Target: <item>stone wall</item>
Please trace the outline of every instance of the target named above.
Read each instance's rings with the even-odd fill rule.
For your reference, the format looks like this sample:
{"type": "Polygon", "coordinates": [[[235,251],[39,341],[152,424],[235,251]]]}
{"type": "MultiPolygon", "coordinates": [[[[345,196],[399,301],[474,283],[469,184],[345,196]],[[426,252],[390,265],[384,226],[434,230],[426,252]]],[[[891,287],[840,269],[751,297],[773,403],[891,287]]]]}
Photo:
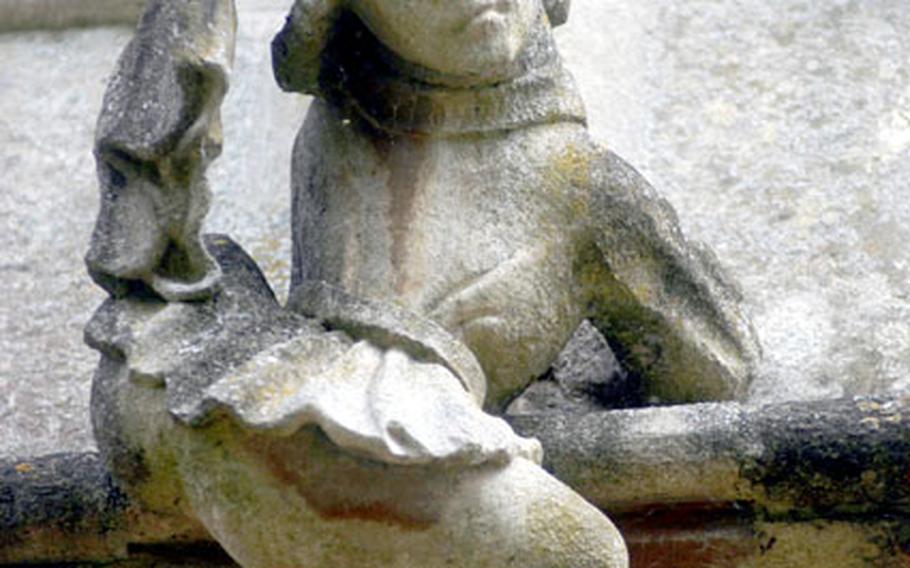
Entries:
{"type": "MultiPolygon", "coordinates": [[[[910,15],[902,0],[784,0],[771,4],[754,0],[695,0],[691,1],[575,0],[570,24],[558,31],[558,40],[587,100],[593,133],[641,169],[677,207],[687,233],[710,244],[743,286],[767,354],[763,376],[754,389],[753,402],[766,402],[906,391],[910,385],[910,325],[908,321],[910,206],[903,197],[910,167],[910,118],[907,114],[910,15]]],[[[138,3],[100,0],[1,0],[0,9],[0,141],[0,215],[4,229],[0,236],[0,429],[0,456],[92,448],[87,415],[88,387],[96,356],[81,344],[81,328],[102,296],[87,279],[80,263],[97,205],[90,138],[106,78],[129,35],[129,27],[70,27],[130,21],[138,3]]],[[[231,234],[259,261],[280,294],[286,288],[288,268],[288,159],[291,141],[308,101],[279,92],[270,77],[267,45],[289,2],[240,0],[240,41],[236,73],[225,111],[226,147],[212,177],[216,197],[209,229],[231,234]]]]}

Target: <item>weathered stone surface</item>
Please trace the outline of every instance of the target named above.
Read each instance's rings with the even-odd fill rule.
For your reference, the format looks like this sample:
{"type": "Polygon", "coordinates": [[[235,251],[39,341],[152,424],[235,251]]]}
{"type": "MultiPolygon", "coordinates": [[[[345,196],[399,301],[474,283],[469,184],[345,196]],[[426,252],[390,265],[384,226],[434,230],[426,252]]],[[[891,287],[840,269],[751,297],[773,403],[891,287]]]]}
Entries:
{"type": "MultiPolygon", "coordinates": [[[[601,116],[616,128],[594,131],[641,170],[678,208],[686,232],[711,244],[721,261],[741,281],[766,353],[764,378],[756,382],[752,397],[757,401],[814,399],[908,389],[910,336],[907,329],[908,249],[905,245],[910,209],[904,199],[910,125],[901,115],[910,85],[908,48],[903,39],[910,29],[910,16],[900,0],[806,2],[798,0],[776,3],[716,1],[638,3],[619,1],[578,5],[576,16],[588,10],[591,31],[603,38],[584,51],[567,50],[584,70],[606,61],[601,82],[582,85],[586,100],[593,102],[597,91],[607,97],[601,116]]],[[[577,45],[588,39],[585,33],[562,39],[577,45]]]]}
{"type": "Polygon", "coordinates": [[[103,299],[103,292],[92,284],[82,262],[97,209],[97,185],[91,153],[94,124],[104,91],[103,79],[113,67],[118,51],[129,38],[129,30],[104,29],[59,33],[0,34],[0,60],[5,61],[0,72],[0,164],[5,173],[0,179],[0,247],[3,251],[0,266],[0,426],[0,454],[29,456],[92,448],[88,410],[91,372],[98,357],[81,342],[81,330],[94,307],[103,299]],[[60,99],[38,95],[55,91],[68,93],[60,99]],[[60,90],[62,85],[73,85],[73,89],[60,90]]]}
{"type": "Polygon", "coordinates": [[[839,514],[904,515],[910,508],[910,480],[905,476],[910,466],[910,423],[906,418],[910,399],[898,398],[857,398],[748,407],[737,404],[712,404],[592,413],[581,415],[549,414],[508,418],[521,434],[539,437],[546,448],[545,467],[601,507],[613,512],[638,508],[649,503],[749,502],[772,518],[778,515],[834,516],[839,514]]]}
{"type": "MultiPolygon", "coordinates": [[[[674,203],[687,233],[709,243],[744,286],[766,353],[766,372],[754,394],[760,400],[788,400],[903,389],[906,384],[905,278],[901,277],[906,251],[897,239],[910,216],[903,201],[905,125],[899,113],[907,86],[907,49],[901,41],[910,22],[902,0],[805,3],[794,0],[772,7],[762,2],[635,2],[627,0],[574,0],[572,18],[555,35],[587,103],[591,132],[640,169],[674,203]]],[[[45,33],[17,33],[0,35],[0,142],[5,175],[0,178],[0,242],[5,253],[0,284],[0,431],[0,454],[26,454],[92,447],[87,415],[88,383],[96,356],[80,344],[80,329],[101,297],[83,274],[81,261],[97,206],[93,167],[88,151],[106,76],[131,33],[123,28],[45,33]]],[[[267,42],[282,23],[286,6],[241,0],[235,73],[223,113],[227,142],[222,160],[211,168],[215,197],[209,229],[232,234],[258,260],[280,296],[286,293],[289,272],[289,152],[306,105],[304,98],[282,95],[272,83],[267,42]]],[[[2,6],[20,8],[29,2],[10,0],[2,6]]]]}
{"type": "Polygon", "coordinates": [[[141,286],[169,301],[205,300],[216,292],[221,277],[218,266],[201,243],[201,231],[211,198],[206,175],[209,164],[219,156],[222,144],[220,108],[226,92],[234,55],[236,20],[233,2],[217,0],[183,4],[149,0],[135,34],[123,52],[108,87],[96,129],[95,153],[102,201],[86,258],[87,270],[97,284],[114,296],[122,297],[141,286]]]}
{"type": "Polygon", "coordinates": [[[535,2],[520,3],[500,14],[480,14],[468,27],[458,27],[460,9],[430,7],[411,15],[395,2],[378,11],[370,1],[345,9],[301,2],[275,43],[276,73],[284,87],[319,94],[298,137],[294,158],[294,267],[291,290],[309,280],[323,280],[354,295],[396,303],[433,320],[464,341],[482,364],[489,383],[487,408],[497,412],[535,377],[543,374],[584,317],[590,317],[649,394],[665,402],[727,399],[745,396],[761,352],[737,292],[710,255],[681,236],[672,210],[633,168],[589,139],[575,85],[562,64],[548,22],[535,2]],[[296,62],[323,41],[318,82],[296,62]],[[407,41],[398,34],[414,27],[414,19],[439,39],[407,41]],[[485,16],[497,26],[495,34],[475,37],[485,16]],[[332,33],[323,30],[323,19],[335,23],[332,33]]]}
{"type": "MultiPolygon", "coordinates": [[[[306,426],[318,426],[340,447],[381,462],[409,465],[451,467],[506,462],[516,454],[540,463],[540,444],[516,437],[505,423],[481,412],[483,377],[473,356],[438,326],[400,310],[381,310],[340,294],[310,296],[305,306],[324,317],[324,324],[349,333],[327,332],[317,322],[280,307],[255,263],[228,237],[208,235],[205,242],[224,273],[220,291],[207,302],[167,302],[146,293],[106,300],[86,326],[86,342],[103,355],[94,380],[92,410],[96,439],[112,464],[115,474],[130,487],[169,483],[162,479],[147,479],[153,460],[145,454],[156,444],[145,437],[140,413],[124,412],[123,407],[143,404],[123,399],[124,395],[153,400],[162,395],[169,416],[190,427],[203,426],[215,415],[228,414],[239,426],[266,436],[285,437],[306,426]],[[338,326],[339,321],[358,324],[338,326]]],[[[147,413],[150,423],[159,424],[163,411],[153,408],[147,413]]]]}
{"type": "Polygon", "coordinates": [[[179,518],[162,516],[137,508],[108,472],[107,468],[97,454],[54,454],[30,460],[0,460],[0,564],[41,563],[56,565],[67,562],[91,561],[102,562],[129,558],[132,548],[163,542],[179,550],[181,546],[196,542],[209,542],[209,536],[199,527],[179,518]]]}
{"type": "MultiPolygon", "coordinates": [[[[207,168],[221,150],[220,108],[234,51],[233,0],[192,3],[150,0],[109,84],[97,127],[96,155],[103,200],[86,261],[91,277],[111,295],[86,326],[86,341],[102,355],[93,381],[92,416],[97,442],[115,474],[141,507],[198,522],[245,568],[290,568],[311,563],[328,567],[497,566],[518,561],[529,568],[628,567],[624,542],[608,518],[540,468],[540,444],[517,437],[505,422],[483,412],[487,384],[504,393],[482,354],[459,326],[404,301],[389,305],[381,261],[357,280],[307,288],[295,278],[290,309],[281,308],[248,258],[236,276],[223,273],[238,254],[225,239],[201,239],[200,231],[208,206],[207,168]],[[348,335],[325,329],[290,310],[301,308],[348,335]]],[[[683,240],[667,205],[616,158],[593,151],[579,128],[581,107],[555,50],[544,4],[532,2],[481,7],[479,12],[460,4],[418,5],[367,0],[348,4],[298,0],[273,52],[279,80],[322,97],[305,130],[326,104],[350,117],[340,121],[368,143],[397,145],[397,133],[439,135],[444,151],[450,137],[487,132],[498,145],[513,133],[549,125],[533,169],[556,169],[533,185],[535,194],[557,191],[555,207],[533,201],[530,217],[548,219],[563,208],[610,212],[584,241],[552,236],[560,246],[526,250],[507,245],[496,258],[480,258],[480,274],[462,270],[445,284],[473,294],[488,275],[560,278],[566,261],[551,262],[551,254],[570,251],[573,267],[580,252],[599,245],[610,275],[602,283],[616,303],[598,304],[604,293],[588,282],[599,270],[578,266],[553,300],[540,295],[523,313],[510,310],[508,295],[494,294],[485,308],[544,325],[546,336],[536,359],[557,353],[565,339],[546,329],[541,313],[565,313],[557,327],[579,323],[565,298],[597,305],[597,321],[641,376],[666,384],[671,376],[698,377],[721,396],[742,394],[756,354],[750,328],[716,267],[683,240]],[[312,42],[321,51],[317,86],[282,67],[299,51],[310,55],[312,42]],[[665,348],[640,366],[639,344],[644,336],[665,348]],[[425,65],[424,83],[408,73],[414,65],[425,65]],[[554,165],[564,146],[571,164],[554,165]]],[[[335,262],[359,273],[357,251],[322,250],[330,243],[314,229],[336,221],[337,211],[306,209],[327,182],[314,168],[346,158],[353,170],[369,166],[359,153],[316,144],[317,161],[295,171],[295,181],[304,185],[295,222],[295,253],[315,251],[328,265],[296,267],[317,276],[335,262]]],[[[432,188],[396,175],[389,184],[394,199],[432,188]]],[[[400,237],[433,240],[418,223],[392,221],[400,237]]],[[[514,321],[488,335],[492,341],[513,341],[514,321]]],[[[351,216],[345,225],[383,231],[375,224],[351,216]]],[[[516,372],[533,379],[535,369],[519,359],[516,372]]],[[[473,247],[462,247],[451,261],[470,261],[473,247]]],[[[421,158],[402,143],[400,158],[421,158]]],[[[414,277],[411,264],[393,279],[414,277]]],[[[455,223],[447,236],[471,229],[455,223]]],[[[493,239],[511,238],[508,224],[493,239]]],[[[494,210],[522,205],[500,200],[494,210]]]]}
{"type": "Polygon", "coordinates": [[[6,564],[35,559],[43,561],[56,560],[125,557],[128,538],[126,519],[128,500],[107,472],[107,468],[92,454],[48,456],[28,461],[4,461],[0,466],[0,563],[6,564]]]}
{"type": "Polygon", "coordinates": [[[345,331],[354,337],[363,338],[380,347],[404,349],[426,360],[445,365],[453,373],[478,404],[483,405],[487,386],[483,371],[473,354],[438,325],[431,321],[411,313],[394,304],[385,304],[353,297],[341,290],[322,282],[312,281],[298,286],[289,298],[287,306],[290,310],[322,321],[328,328],[345,331]]]}
{"type": "MultiPolygon", "coordinates": [[[[480,406],[447,370],[451,365],[429,364],[391,367],[393,388],[385,392],[380,381],[363,380],[356,363],[344,356],[363,346],[280,308],[252,261],[222,236],[205,241],[224,273],[221,291],[207,302],[175,303],[139,296],[107,300],[87,328],[88,341],[103,353],[93,391],[93,415],[98,440],[117,478],[123,481],[137,506],[186,522],[197,517],[244,566],[298,566],[315,558],[325,566],[426,566],[440,558],[452,566],[498,566],[517,554],[533,566],[625,566],[625,550],[617,532],[604,516],[521,454],[526,449],[505,447],[517,439],[506,425],[480,412],[480,406]],[[377,427],[394,443],[378,448],[362,441],[377,427]],[[272,413],[285,413],[284,407],[299,414],[297,422],[271,424],[272,413]],[[440,390],[433,368],[461,394],[440,390]],[[364,390],[373,406],[363,409],[356,399],[364,390]],[[415,410],[426,412],[421,426],[409,419],[415,410]],[[334,397],[308,400],[320,388],[334,397]],[[330,374],[321,387],[319,373],[330,374]],[[430,440],[420,428],[438,437],[430,440]],[[531,540],[541,545],[528,551],[531,540]],[[474,522],[486,527],[478,534],[474,522]],[[440,406],[439,393],[449,402],[440,406]],[[401,447],[411,454],[394,454],[401,447]],[[469,406],[476,416],[464,414],[469,406]]],[[[423,346],[414,353],[434,352],[423,346]]],[[[540,452],[536,442],[526,444],[540,452]]]]}
{"type": "Polygon", "coordinates": [[[824,398],[908,389],[907,279],[903,274],[908,248],[898,243],[910,216],[903,198],[903,180],[907,178],[907,122],[898,116],[908,89],[906,33],[910,20],[900,1],[806,3],[797,1],[772,6],[759,2],[609,2],[576,2],[568,28],[556,31],[568,61],[576,73],[591,116],[592,132],[641,170],[675,204],[686,232],[711,244],[722,262],[741,281],[765,350],[764,374],[756,383],[751,397],[758,402],[824,398]]]}

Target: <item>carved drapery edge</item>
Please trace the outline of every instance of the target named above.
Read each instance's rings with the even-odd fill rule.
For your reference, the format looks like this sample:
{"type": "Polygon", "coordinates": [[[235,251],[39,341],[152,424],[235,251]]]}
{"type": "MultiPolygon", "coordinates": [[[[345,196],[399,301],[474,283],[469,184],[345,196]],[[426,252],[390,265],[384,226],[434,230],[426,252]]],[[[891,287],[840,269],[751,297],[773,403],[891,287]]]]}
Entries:
{"type": "Polygon", "coordinates": [[[117,69],[108,84],[96,130],[95,153],[102,202],[85,262],[92,279],[114,297],[147,293],[148,289],[170,302],[206,299],[216,292],[222,273],[202,242],[200,232],[211,198],[205,171],[221,152],[222,138],[220,107],[227,91],[233,60],[237,22],[232,0],[209,0],[188,4],[156,0],[149,0],[136,33],[119,58],[117,69]]]}

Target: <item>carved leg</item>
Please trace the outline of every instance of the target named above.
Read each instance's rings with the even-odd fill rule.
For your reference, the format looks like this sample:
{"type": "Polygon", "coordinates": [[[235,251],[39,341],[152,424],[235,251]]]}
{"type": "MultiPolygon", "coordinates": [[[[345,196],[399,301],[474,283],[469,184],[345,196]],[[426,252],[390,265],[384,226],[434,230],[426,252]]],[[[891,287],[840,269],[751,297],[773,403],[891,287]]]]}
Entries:
{"type": "Polygon", "coordinates": [[[314,427],[282,439],[245,434],[225,419],[203,430],[180,427],[174,438],[181,449],[179,463],[189,500],[196,514],[219,541],[245,568],[348,568],[518,567],[527,568],[625,568],[628,564],[626,549],[618,532],[607,517],[535,464],[518,457],[502,468],[492,466],[460,470],[393,466],[355,457],[339,450],[314,427]]]}

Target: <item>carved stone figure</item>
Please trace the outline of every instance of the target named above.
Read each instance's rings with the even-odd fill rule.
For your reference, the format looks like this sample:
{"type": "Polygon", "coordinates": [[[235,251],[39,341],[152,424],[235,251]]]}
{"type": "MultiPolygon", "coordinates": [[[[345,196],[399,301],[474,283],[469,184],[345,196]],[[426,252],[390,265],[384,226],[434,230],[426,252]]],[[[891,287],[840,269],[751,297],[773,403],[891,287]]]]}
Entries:
{"type": "Polygon", "coordinates": [[[646,393],[667,402],[737,398],[745,394],[759,350],[748,320],[740,311],[738,292],[726,281],[709,253],[684,241],[674,212],[628,164],[592,142],[586,131],[584,107],[555,47],[550,26],[567,18],[568,2],[549,2],[543,11],[538,0],[469,1],[440,3],[399,0],[297,1],[286,26],[273,45],[276,74],[283,88],[318,95],[299,137],[294,157],[294,269],[291,290],[307,280],[326,281],[353,294],[394,302],[438,322],[466,344],[478,358],[489,380],[488,409],[498,409],[550,364],[583,318],[591,318],[625,365],[643,380],[646,393]]]}
{"type": "Polygon", "coordinates": [[[95,142],[103,202],[87,259],[90,275],[111,294],[86,327],[86,341],[103,354],[93,385],[93,420],[98,441],[114,473],[145,508],[204,526],[245,568],[447,566],[626,567],[623,539],[606,517],[540,468],[541,449],[492,414],[545,369],[583,318],[590,318],[633,372],[666,401],[729,397],[744,393],[757,352],[747,319],[740,313],[736,295],[709,256],[682,239],[671,210],[631,168],[587,139],[582,105],[552,43],[551,26],[566,20],[567,1],[298,0],[273,46],[276,76],[284,88],[317,94],[298,141],[294,162],[294,275],[289,305],[280,307],[254,262],[225,236],[199,236],[209,197],[204,171],[220,150],[219,106],[226,91],[234,40],[234,9],[231,0],[151,0],[108,88],[95,142]]]}

